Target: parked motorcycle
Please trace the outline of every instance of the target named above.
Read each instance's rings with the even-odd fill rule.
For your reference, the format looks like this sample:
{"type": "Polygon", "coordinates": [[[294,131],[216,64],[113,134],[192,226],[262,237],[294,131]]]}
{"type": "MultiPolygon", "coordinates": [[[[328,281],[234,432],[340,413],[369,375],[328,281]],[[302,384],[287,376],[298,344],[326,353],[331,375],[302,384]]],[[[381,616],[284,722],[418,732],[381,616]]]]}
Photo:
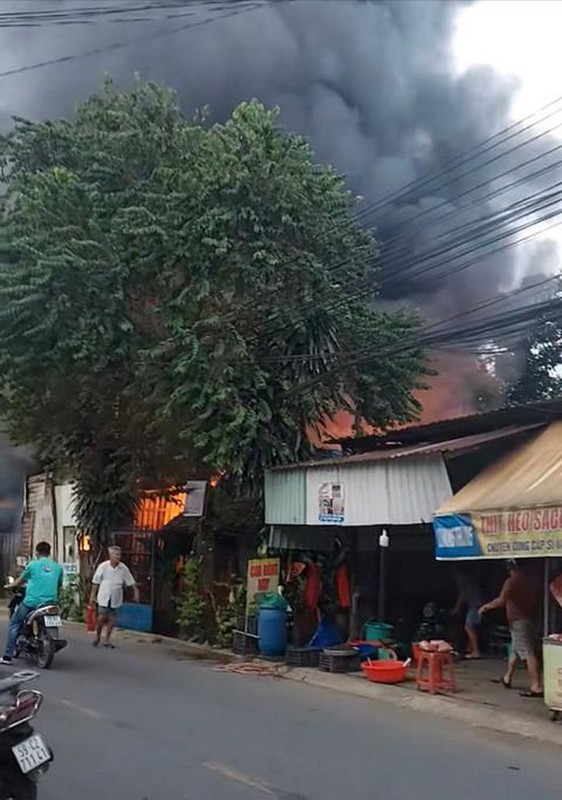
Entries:
{"type": "Polygon", "coordinates": [[[441,639],[446,636],[446,625],[448,617],[446,611],[439,608],[434,601],[430,601],[424,607],[422,613],[422,619],[418,629],[415,634],[414,641],[418,642],[424,640],[441,639]]]}
{"type": "MultiPolygon", "coordinates": [[[[23,656],[28,658],[41,669],[49,669],[52,665],[56,653],[63,649],[67,646],[67,641],[60,636],[60,631],[62,624],[59,605],[51,604],[32,610],[24,621],[16,646],[16,657],[23,656]]],[[[20,586],[14,590],[14,596],[10,604],[10,617],[14,614],[19,604],[23,602],[25,593],[20,586]]]]}
{"type": "Polygon", "coordinates": [[[38,677],[37,673],[25,671],[0,680],[0,800],[36,800],[38,793],[37,781],[48,770],[54,755],[41,735],[34,732],[31,722],[40,708],[43,698],[39,691],[22,688],[23,685],[38,677]]]}

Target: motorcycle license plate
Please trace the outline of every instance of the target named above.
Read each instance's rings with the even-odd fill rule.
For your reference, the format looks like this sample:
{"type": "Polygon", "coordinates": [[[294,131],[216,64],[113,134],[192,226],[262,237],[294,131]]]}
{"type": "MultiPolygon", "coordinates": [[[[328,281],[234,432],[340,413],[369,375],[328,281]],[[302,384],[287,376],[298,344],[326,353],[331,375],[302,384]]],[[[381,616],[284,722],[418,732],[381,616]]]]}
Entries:
{"type": "Polygon", "coordinates": [[[45,616],[44,621],[47,628],[51,627],[56,628],[61,627],[61,616],[45,616]]]}
{"type": "Polygon", "coordinates": [[[40,767],[51,760],[51,754],[46,744],[40,735],[36,734],[26,740],[12,747],[12,751],[22,773],[26,774],[40,767]]]}

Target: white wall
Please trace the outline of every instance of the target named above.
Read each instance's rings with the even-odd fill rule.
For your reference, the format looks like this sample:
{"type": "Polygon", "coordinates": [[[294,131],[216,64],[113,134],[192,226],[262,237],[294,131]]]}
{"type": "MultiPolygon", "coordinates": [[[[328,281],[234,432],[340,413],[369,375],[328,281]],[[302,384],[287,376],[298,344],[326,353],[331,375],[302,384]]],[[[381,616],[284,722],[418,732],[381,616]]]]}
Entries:
{"type": "Polygon", "coordinates": [[[55,485],[56,522],[57,530],[57,548],[56,557],[61,563],[66,562],[73,561],[78,564],[78,546],[77,541],[73,540],[74,557],[70,557],[65,546],[64,528],[76,527],[76,520],[74,514],[74,507],[72,497],[72,490],[73,488],[71,483],[55,485]]]}

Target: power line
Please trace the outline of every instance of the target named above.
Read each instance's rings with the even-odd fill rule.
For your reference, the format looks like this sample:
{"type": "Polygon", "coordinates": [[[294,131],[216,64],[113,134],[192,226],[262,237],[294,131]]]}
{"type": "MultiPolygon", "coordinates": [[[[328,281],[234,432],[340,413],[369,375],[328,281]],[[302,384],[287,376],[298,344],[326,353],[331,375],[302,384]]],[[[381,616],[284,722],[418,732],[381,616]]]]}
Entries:
{"type": "MultiPolygon", "coordinates": [[[[89,51],[86,53],[63,57],[60,59],[56,59],[51,62],[43,62],[40,64],[26,66],[28,67],[20,68],[18,71],[29,69],[39,68],[39,66],[43,66],[47,63],[52,63],[69,60],[102,51],[105,52],[116,47],[126,46],[134,40],[129,40],[128,42],[116,43],[108,48],[98,48],[94,51],[89,51]]],[[[235,12],[231,11],[227,14],[214,17],[194,23],[169,31],[160,32],[156,34],[151,34],[149,38],[150,38],[154,35],[161,35],[167,33],[174,33],[186,28],[195,27],[213,21],[218,18],[226,16],[230,16],[236,13],[241,13],[241,9],[239,7],[235,12]]],[[[507,153],[501,154],[492,159],[494,161],[505,156],[514,149],[517,149],[524,146],[532,141],[534,141],[541,136],[546,135],[545,133],[541,133],[538,137],[518,145],[517,148],[513,148],[507,153]]],[[[262,6],[258,3],[254,3],[253,5],[244,9],[244,11],[253,9],[262,6]]],[[[520,130],[510,136],[520,135],[524,130],[520,130]]],[[[480,168],[491,162],[486,162],[477,168],[480,168]]],[[[0,73],[0,77],[4,77],[6,73],[0,73]]],[[[463,163],[466,163],[469,159],[465,158],[463,163]]],[[[431,253],[429,257],[433,257],[436,255],[431,253]]],[[[439,265],[434,265],[432,269],[436,268],[439,265]]],[[[493,138],[498,136],[501,134],[495,134],[493,138]]],[[[141,38],[146,38],[144,37],[138,37],[135,41],[141,38]]],[[[519,125],[521,123],[515,123],[515,126],[519,125]]],[[[461,177],[466,177],[466,173],[461,177]]],[[[474,187],[470,190],[470,191],[474,191],[474,187]]],[[[9,72],[13,74],[13,70],[9,72]]],[[[514,126],[510,126],[512,129],[514,126]]],[[[509,170],[510,172],[514,170],[509,170]]],[[[497,144],[493,146],[497,146],[497,144]]]]}
{"type": "Polygon", "coordinates": [[[48,9],[35,9],[23,11],[0,12],[0,28],[39,27],[47,27],[59,25],[80,25],[95,24],[101,21],[120,24],[152,21],[181,19],[193,14],[193,10],[175,14],[169,12],[206,7],[215,7],[221,11],[237,2],[239,6],[246,0],[183,0],[183,2],[169,2],[108,6],[92,6],[84,8],[48,9]]]}
{"type": "Polygon", "coordinates": [[[406,183],[398,189],[390,193],[360,212],[361,217],[367,211],[372,211],[382,206],[402,200],[412,196],[437,178],[445,176],[458,167],[470,162],[476,157],[493,149],[508,140],[525,132],[562,111],[562,108],[555,108],[562,103],[562,95],[550,101],[539,109],[509,125],[459,154],[446,162],[438,171],[406,183]],[[546,116],[518,130],[516,129],[546,111],[550,111],[546,116]]]}
{"type": "MultiPolygon", "coordinates": [[[[363,361],[380,356],[390,356],[402,352],[416,352],[426,348],[433,348],[437,345],[467,342],[476,335],[481,340],[484,335],[498,334],[503,331],[527,330],[529,325],[537,322],[545,313],[555,309],[562,320],[562,306],[559,297],[539,304],[534,303],[511,312],[486,320],[484,325],[481,321],[468,327],[453,329],[445,327],[440,329],[435,326],[447,326],[449,322],[475,312],[479,307],[475,308],[452,317],[445,321],[428,326],[413,334],[386,347],[366,348],[353,358],[349,358],[349,353],[344,354],[345,361],[337,362],[320,374],[292,388],[288,393],[292,394],[299,393],[335,374],[352,366],[356,366],[363,361]],[[428,335],[432,328],[434,333],[428,335]]],[[[505,297],[488,301],[488,305],[504,301],[505,297]]],[[[540,282],[545,284],[549,281],[560,280],[558,275],[540,282]]],[[[511,295],[536,288],[535,285],[526,287],[511,295]]]]}
{"type": "MultiPolygon", "coordinates": [[[[413,261],[411,251],[408,245],[409,236],[416,233],[416,228],[408,227],[405,231],[383,242],[380,258],[380,262],[384,270],[391,275],[390,279],[393,283],[398,275],[405,272],[404,268],[394,272],[395,266],[403,255],[407,255],[407,262],[411,268],[413,261]],[[395,245],[402,241],[406,242],[400,249],[395,245]],[[396,246],[389,249],[389,244],[396,246]]],[[[478,190],[491,184],[523,168],[555,154],[562,150],[562,145],[558,145],[534,157],[513,166],[497,175],[490,176],[484,181],[464,190],[459,194],[444,201],[440,204],[417,214],[414,218],[410,218],[407,222],[410,227],[413,220],[417,221],[427,214],[434,214],[436,210],[442,206],[448,206],[458,202],[459,198],[466,197],[478,190]]],[[[491,191],[482,197],[478,197],[473,200],[472,204],[480,203],[485,199],[489,200],[518,185],[523,184],[562,164],[560,160],[556,162],[491,191]]],[[[465,205],[450,209],[436,218],[428,220],[427,225],[437,225],[447,218],[466,211],[465,205]]],[[[330,267],[330,280],[336,280],[340,271],[344,270],[353,264],[348,258],[330,267]]],[[[511,154],[514,150],[532,143],[542,136],[552,132],[558,125],[553,128],[521,143],[515,148],[510,148],[495,159],[503,158],[511,154]]],[[[428,257],[422,253],[416,256],[416,267],[420,261],[426,261],[428,257]]],[[[383,286],[390,281],[383,279],[374,289],[383,286]]],[[[321,240],[329,231],[319,235],[316,239],[321,240]]],[[[441,239],[448,234],[438,234],[437,239],[441,239]]],[[[355,224],[354,220],[350,220],[349,225],[355,224]]],[[[477,166],[472,172],[476,171],[481,167],[477,166]]],[[[373,280],[369,275],[366,280],[373,280]]],[[[307,305],[312,308],[313,303],[307,305]]],[[[357,266],[361,267],[361,261],[357,266]]]]}
{"type": "MultiPolygon", "coordinates": [[[[554,211],[547,210],[552,206],[561,206],[562,196],[559,192],[553,197],[546,198],[526,212],[532,218],[517,228],[507,227],[508,220],[503,220],[501,229],[491,238],[479,240],[473,235],[464,240],[458,241],[439,251],[415,258],[400,269],[396,268],[380,281],[377,288],[383,288],[400,277],[410,277],[408,270],[412,270],[412,277],[420,277],[443,267],[450,267],[432,278],[423,282],[425,288],[435,282],[440,281],[459,273],[475,265],[474,258],[467,260],[458,260],[484,251],[490,246],[507,238],[511,240],[482,254],[488,256],[494,255],[504,250],[523,244],[557,226],[558,222],[553,223],[527,236],[513,239],[514,236],[559,216],[562,212],[562,207],[554,211]],[[463,252],[452,255],[463,243],[466,247],[463,252]],[[544,207],[546,213],[538,218],[534,215],[544,207]],[[418,268],[426,262],[431,262],[422,269],[418,268]],[[433,261],[437,255],[441,255],[441,260],[433,261]]],[[[373,294],[374,289],[369,275],[360,279],[352,292],[321,308],[323,313],[329,313],[373,294]]],[[[302,314],[318,305],[318,297],[307,307],[299,309],[302,314]]],[[[495,227],[491,224],[489,230],[481,233],[494,234],[495,227]]],[[[272,334],[282,331],[284,326],[272,329],[272,334]]],[[[483,224],[482,220],[477,220],[477,224],[483,224]]],[[[274,316],[279,319],[280,313],[274,316]]],[[[512,222],[517,218],[514,214],[512,222]]]]}
{"type": "MultiPolygon", "coordinates": [[[[498,180],[519,170],[522,166],[526,166],[546,157],[562,150],[562,144],[558,144],[547,151],[539,154],[525,162],[511,167],[498,175],[488,178],[479,184],[468,188],[457,194],[451,199],[445,199],[435,206],[424,209],[408,220],[409,223],[420,219],[445,206],[447,206],[461,198],[465,197],[478,189],[488,185],[494,180],[498,180]]],[[[513,152],[529,144],[535,143],[539,139],[560,127],[559,124],[552,129],[542,133],[493,159],[495,161],[508,155],[512,155],[513,152]]],[[[487,162],[476,167],[472,172],[476,172],[482,167],[492,162],[487,162]]],[[[390,240],[387,244],[391,244],[400,239],[400,235],[390,240]]]]}
{"type": "MultiPolygon", "coordinates": [[[[49,66],[71,62],[75,60],[116,51],[130,46],[137,43],[164,36],[176,34],[191,29],[204,26],[216,21],[232,17],[262,8],[270,4],[270,0],[253,0],[242,7],[194,22],[190,22],[167,30],[159,31],[154,31],[124,40],[115,42],[110,45],[102,46],[76,53],[45,60],[6,70],[0,72],[0,79],[17,75],[49,66]]],[[[285,0],[286,3],[294,0],[285,0]]]]}
{"type": "MultiPolygon", "coordinates": [[[[519,288],[509,293],[484,300],[471,308],[453,315],[445,319],[423,325],[415,334],[415,338],[408,336],[396,342],[393,346],[407,346],[412,343],[417,349],[425,334],[448,334],[454,330],[449,327],[451,323],[471,316],[488,308],[510,301],[524,293],[543,288],[555,282],[560,282],[561,274],[556,274],[519,288]]],[[[380,351],[371,347],[366,347],[337,353],[308,355],[281,355],[274,357],[260,359],[260,363],[272,363],[296,361],[300,362],[318,360],[336,356],[347,359],[351,356],[365,356],[378,355],[380,351]]],[[[525,309],[538,309],[539,303],[530,303],[525,309]]],[[[549,307],[552,303],[554,298],[550,297],[545,302],[549,307]]],[[[517,308],[509,312],[510,314],[517,313],[522,309],[517,308]]],[[[487,320],[483,318],[476,323],[480,325],[487,320]]],[[[560,306],[559,301],[555,299],[556,307],[560,306]]],[[[456,330],[464,331],[464,328],[456,330]]]]}

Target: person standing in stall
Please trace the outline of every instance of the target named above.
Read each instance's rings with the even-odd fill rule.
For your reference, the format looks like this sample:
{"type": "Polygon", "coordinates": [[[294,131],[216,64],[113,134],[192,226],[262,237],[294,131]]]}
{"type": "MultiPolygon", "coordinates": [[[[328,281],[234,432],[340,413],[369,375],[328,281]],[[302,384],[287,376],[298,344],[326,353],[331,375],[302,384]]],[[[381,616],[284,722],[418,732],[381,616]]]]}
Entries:
{"type": "Polygon", "coordinates": [[[535,698],[542,698],[544,694],[541,679],[539,662],[536,651],[536,641],[537,623],[540,606],[540,590],[538,584],[523,571],[516,561],[508,561],[509,576],[504,583],[500,595],[490,602],[483,605],[480,610],[481,615],[496,609],[505,609],[512,640],[512,653],[509,660],[508,669],[501,682],[506,689],[510,689],[514,670],[517,662],[517,656],[526,663],[530,683],[529,690],[520,693],[522,697],[535,698]]]}
{"type": "Polygon", "coordinates": [[[458,597],[452,613],[457,617],[462,611],[464,615],[464,628],[468,642],[468,649],[465,654],[466,659],[477,660],[481,658],[480,638],[481,626],[480,608],[484,599],[478,581],[467,570],[455,567],[454,575],[458,591],[458,597]]]}

